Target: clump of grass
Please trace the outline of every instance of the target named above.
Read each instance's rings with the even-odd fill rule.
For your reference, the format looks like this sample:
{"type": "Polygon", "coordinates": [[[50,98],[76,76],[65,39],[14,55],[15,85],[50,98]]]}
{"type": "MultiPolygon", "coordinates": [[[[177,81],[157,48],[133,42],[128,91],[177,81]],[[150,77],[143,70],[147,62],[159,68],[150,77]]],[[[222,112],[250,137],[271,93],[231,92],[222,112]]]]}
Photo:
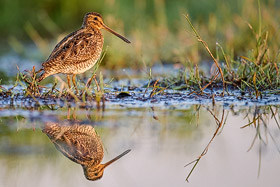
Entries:
{"type": "Polygon", "coordinates": [[[201,42],[213,61],[216,69],[212,77],[206,77],[199,69],[197,64],[192,71],[187,65],[188,72],[184,74],[181,72],[176,76],[172,76],[165,79],[159,83],[163,86],[169,86],[174,89],[187,89],[195,91],[190,93],[203,93],[203,90],[211,85],[225,89],[230,86],[243,92],[249,92],[254,94],[257,98],[262,97],[263,92],[279,94],[280,92],[280,80],[279,71],[280,65],[279,56],[280,48],[277,54],[271,57],[271,51],[269,41],[269,32],[262,28],[261,6],[258,0],[259,12],[259,27],[257,33],[254,29],[252,25],[248,23],[248,30],[251,30],[255,39],[255,47],[248,52],[246,56],[242,56],[235,60],[231,55],[226,53],[221,45],[216,41],[216,56],[215,58],[206,41],[204,41],[198,33],[188,16],[186,18],[198,41],[201,42]],[[219,52],[221,52],[224,62],[219,61],[219,52]]]}
{"type": "Polygon", "coordinates": [[[256,97],[260,96],[262,91],[268,91],[272,93],[274,92],[277,93],[277,89],[279,92],[280,85],[279,70],[280,64],[276,60],[269,57],[267,53],[269,49],[267,42],[268,32],[266,32],[257,38],[257,44],[256,48],[249,53],[248,56],[241,56],[239,61],[232,61],[232,65],[236,69],[231,69],[232,73],[227,72],[227,80],[238,87],[242,91],[248,90],[248,89],[255,92],[256,97]]]}
{"type": "Polygon", "coordinates": [[[38,85],[37,78],[37,73],[34,66],[30,72],[26,70],[22,73],[17,66],[18,72],[17,78],[13,87],[8,90],[0,87],[0,91],[7,94],[11,95],[10,93],[14,94],[13,90],[19,85],[23,88],[23,92],[25,97],[31,97],[36,102],[38,106],[40,105],[37,99],[51,99],[49,98],[56,99],[61,99],[68,102],[72,102],[79,103],[83,106],[85,106],[87,102],[92,101],[96,101],[97,108],[99,109],[102,100],[102,107],[104,110],[105,104],[104,87],[103,76],[100,71],[100,84],[96,79],[96,73],[106,53],[106,49],[100,58],[93,68],[93,72],[91,78],[89,78],[86,84],[81,81],[78,81],[78,84],[80,91],[76,92],[73,91],[73,88],[68,88],[67,83],[57,75],[54,75],[55,81],[52,87],[46,87],[38,85]],[[91,89],[91,83],[93,79],[96,86],[91,89]]]}
{"type": "Polygon", "coordinates": [[[29,96],[33,97],[41,95],[40,94],[40,87],[37,82],[36,79],[37,73],[35,69],[35,67],[34,65],[31,71],[29,71],[25,70],[25,73],[23,73],[20,71],[18,66],[17,65],[18,73],[17,78],[15,82],[15,86],[12,89],[18,85],[19,83],[24,89],[25,95],[26,97],[29,96]]]}
{"type": "Polygon", "coordinates": [[[258,33],[254,30],[253,26],[248,23],[248,28],[251,30],[255,37],[255,48],[248,52],[247,56],[241,56],[239,60],[232,60],[230,65],[225,57],[228,66],[224,70],[226,74],[225,76],[229,84],[233,84],[241,90],[243,91],[250,90],[254,92],[257,99],[262,93],[262,91],[268,91],[273,93],[279,93],[280,85],[279,66],[280,68],[279,55],[280,48],[275,56],[271,56],[269,42],[269,32],[262,28],[262,22],[261,7],[260,0],[258,0],[258,10],[259,14],[258,21],[258,33]]]}

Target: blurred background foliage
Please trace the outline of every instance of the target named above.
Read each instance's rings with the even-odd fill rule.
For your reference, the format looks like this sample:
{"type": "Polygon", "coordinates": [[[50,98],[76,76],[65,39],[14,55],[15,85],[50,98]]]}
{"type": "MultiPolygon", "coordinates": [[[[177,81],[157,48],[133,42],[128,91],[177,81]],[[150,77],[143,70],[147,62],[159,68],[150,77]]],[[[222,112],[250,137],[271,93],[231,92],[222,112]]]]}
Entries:
{"type": "MultiPolygon", "coordinates": [[[[206,52],[193,35],[183,15],[189,14],[196,28],[202,37],[209,45],[210,49],[215,50],[217,41],[231,58],[235,58],[246,53],[257,45],[256,36],[254,32],[258,31],[259,25],[257,0],[176,0],[172,1],[168,0],[66,0],[1,0],[0,13],[0,26],[1,42],[0,51],[2,55],[12,50],[21,55],[28,55],[27,46],[34,45],[40,54],[36,60],[39,64],[46,59],[57,42],[67,34],[81,27],[83,17],[85,13],[93,11],[101,13],[107,25],[130,39],[132,44],[128,45],[104,30],[105,46],[109,47],[102,66],[110,69],[126,67],[137,68],[154,65],[156,63],[198,63],[208,58],[206,52]]],[[[269,49],[269,55],[277,56],[279,48],[280,0],[261,0],[262,20],[262,27],[265,31],[269,31],[268,41],[269,49]]]]}

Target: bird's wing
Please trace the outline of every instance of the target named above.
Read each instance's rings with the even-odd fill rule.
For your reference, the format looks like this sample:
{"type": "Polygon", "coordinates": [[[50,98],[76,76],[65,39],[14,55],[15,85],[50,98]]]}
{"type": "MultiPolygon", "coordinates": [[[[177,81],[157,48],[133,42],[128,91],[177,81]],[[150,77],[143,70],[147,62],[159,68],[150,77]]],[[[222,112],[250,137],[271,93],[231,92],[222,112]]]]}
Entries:
{"type": "Polygon", "coordinates": [[[54,66],[61,64],[62,64],[66,65],[67,63],[76,62],[74,63],[83,62],[89,60],[94,54],[94,50],[95,52],[98,47],[98,42],[100,39],[98,36],[93,33],[80,29],[80,30],[74,32],[70,34],[60,41],[56,46],[49,57],[48,58],[42,65],[43,67],[54,66]]]}
{"type": "Polygon", "coordinates": [[[54,58],[55,54],[64,47],[64,45],[70,41],[70,40],[74,38],[74,36],[78,34],[80,30],[73,32],[69,34],[60,41],[55,47],[50,55],[46,61],[46,62],[53,58],[54,58]]]}

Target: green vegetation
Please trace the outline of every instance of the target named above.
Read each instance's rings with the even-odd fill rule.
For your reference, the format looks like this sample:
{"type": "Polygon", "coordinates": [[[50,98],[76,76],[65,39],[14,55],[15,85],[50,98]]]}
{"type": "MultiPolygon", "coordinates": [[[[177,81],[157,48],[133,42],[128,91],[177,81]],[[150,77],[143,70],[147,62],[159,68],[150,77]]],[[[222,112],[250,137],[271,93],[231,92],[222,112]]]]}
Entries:
{"type": "MultiPolygon", "coordinates": [[[[3,27],[0,32],[2,36],[8,36],[1,38],[3,44],[8,44],[13,50],[30,59],[30,55],[24,47],[30,42],[34,43],[38,48],[41,54],[36,57],[39,63],[46,59],[55,44],[68,33],[80,27],[84,13],[91,11],[100,12],[108,26],[128,37],[133,42],[129,47],[116,37],[104,31],[105,45],[109,46],[101,67],[108,69],[116,69],[126,67],[136,69],[145,70],[157,63],[163,64],[170,63],[179,63],[186,67],[184,73],[177,75],[171,75],[160,82],[159,87],[180,89],[191,88],[203,90],[204,86],[210,83],[220,83],[222,77],[226,86],[231,85],[243,91],[252,91],[258,98],[263,90],[268,90],[272,93],[279,93],[280,84],[279,71],[280,66],[279,59],[279,48],[280,38],[279,34],[280,4],[278,0],[267,0],[263,1],[253,0],[238,0],[234,1],[212,0],[191,0],[187,1],[181,0],[174,1],[160,0],[122,0],[116,1],[112,0],[96,1],[85,0],[81,2],[76,0],[62,1],[44,1],[27,0],[23,2],[19,0],[11,1],[5,0],[0,8],[0,23],[3,27]],[[193,26],[209,50],[207,53],[204,46],[197,42],[191,28],[186,20],[187,14],[193,26]],[[216,62],[211,73],[200,71],[203,62],[211,65],[214,58],[216,62]],[[219,75],[215,70],[217,64],[221,67],[219,75]],[[209,51],[213,56],[209,56],[209,51]]],[[[7,48],[2,45],[1,51],[7,52],[7,48]]]]}
{"type": "Polygon", "coordinates": [[[209,86],[215,83],[222,83],[222,87],[224,91],[229,85],[239,89],[243,92],[248,91],[253,92],[256,97],[262,96],[262,91],[267,91],[270,93],[275,93],[279,94],[280,83],[279,68],[280,63],[278,62],[279,50],[274,57],[269,56],[268,35],[268,31],[263,31],[261,27],[262,23],[261,16],[261,9],[259,0],[258,0],[259,14],[259,29],[258,33],[255,33],[250,24],[248,25],[252,30],[256,38],[256,46],[248,55],[248,57],[241,56],[239,60],[229,60],[222,47],[218,42],[216,52],[221,51],[225,62],[222,64],[219,63],[219,55],[215,58],[208,45],[201,37],[187,15],[186,18],[192,29],[199,43],[200,41],[214,62],[212,66],[216,69],[214,74],[212,76],[211,80],[206,77],[199,72],[196,65],[195,74],[192,70],[188,71],[191,72],[189,78],[187,77],[185,72],[179,74],[179,77],[169,77],[162,82],[161,86],[166,87],[177,88],[181,89],[190,88],[194,88],[199,89],[201,94],[209,86]],[[215,81],[219,75],[221,80],[215,81]]]}

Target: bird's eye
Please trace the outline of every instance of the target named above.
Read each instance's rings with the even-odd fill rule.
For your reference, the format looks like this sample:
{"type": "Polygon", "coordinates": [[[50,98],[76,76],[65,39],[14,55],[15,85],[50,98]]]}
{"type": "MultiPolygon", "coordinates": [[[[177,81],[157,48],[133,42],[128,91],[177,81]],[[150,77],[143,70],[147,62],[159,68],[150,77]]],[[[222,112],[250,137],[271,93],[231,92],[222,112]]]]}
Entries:
{"type": "Polygon", "coordinates": [[[94,20],[97,21],[98,20],[97,17],[94,17],[94,20]]]}
{"type": "Polygon", "coordinates": [[[93,174],[96,176],[98,176],[98,173],[93,174]]]}

